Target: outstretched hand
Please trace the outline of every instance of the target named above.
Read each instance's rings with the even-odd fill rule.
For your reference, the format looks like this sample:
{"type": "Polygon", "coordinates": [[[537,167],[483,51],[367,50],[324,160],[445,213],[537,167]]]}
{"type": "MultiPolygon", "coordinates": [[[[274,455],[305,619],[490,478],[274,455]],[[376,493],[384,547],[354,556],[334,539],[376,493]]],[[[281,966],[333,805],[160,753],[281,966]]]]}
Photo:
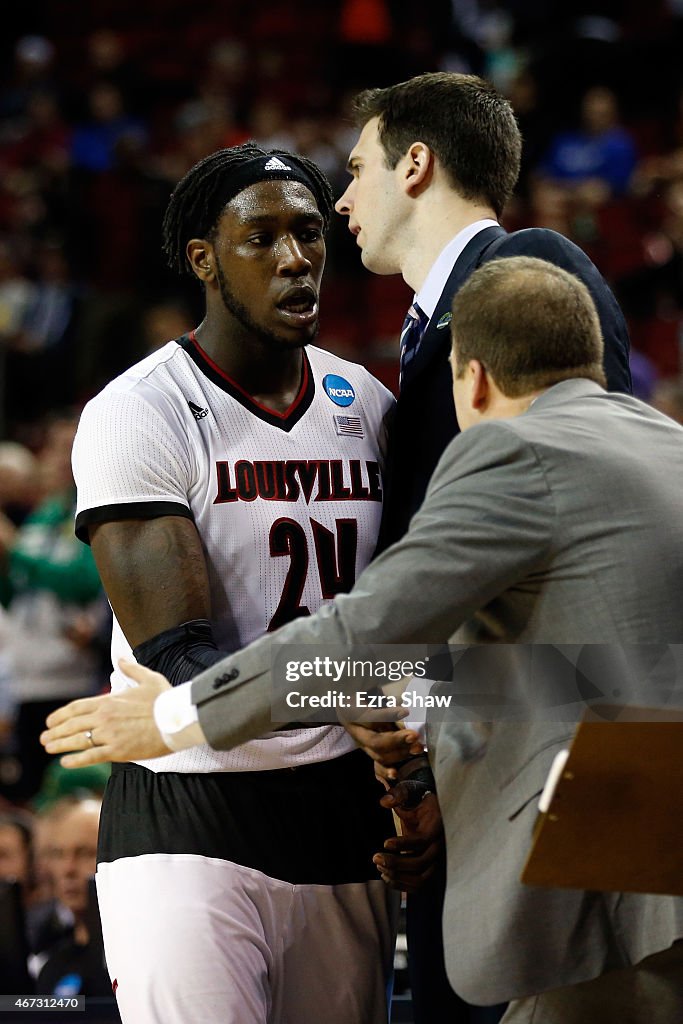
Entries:
{"type": "Polygon", "coordinates": [[[153,712],[154,701],[159,694],[170,688],[170,684],[163,675],[145,668],[135,663],[121,660],[118,665],[124,673],[139,684],[117,693],[75,700],[51,713],[46,721],[47,729],[41,734],[40,741],[49,754],[67,754],[60,760],[63,767],[74,768],[105,762],[121,762],[152,758],[170,753],[155,723],[153,712]]]}

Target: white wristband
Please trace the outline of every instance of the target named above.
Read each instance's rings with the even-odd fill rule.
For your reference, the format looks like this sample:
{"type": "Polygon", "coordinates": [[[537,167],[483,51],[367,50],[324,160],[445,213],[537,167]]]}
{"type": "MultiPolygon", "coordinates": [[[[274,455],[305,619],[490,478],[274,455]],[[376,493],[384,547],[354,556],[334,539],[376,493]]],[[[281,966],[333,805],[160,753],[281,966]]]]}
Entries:
{"type": "Polygon", "coordinates": [[[204,735],[198,720],[197,706],[191,700],[191,682],[187,682],[162,693],[156,699],[154,705],[154,714],[155,722],[165,743],[172,751],[180,751],[206,742],[204,735]]]}

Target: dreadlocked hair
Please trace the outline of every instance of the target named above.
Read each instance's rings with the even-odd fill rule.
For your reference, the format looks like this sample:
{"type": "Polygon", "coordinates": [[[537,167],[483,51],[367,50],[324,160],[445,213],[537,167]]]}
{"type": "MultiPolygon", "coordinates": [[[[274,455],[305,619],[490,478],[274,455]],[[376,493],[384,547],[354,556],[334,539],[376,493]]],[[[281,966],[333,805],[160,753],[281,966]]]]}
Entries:
{"type": "Polygon", "coordinates": [[[273,154],[290,159],[301,167],[310,177],[316,202],[323,219],[324,231],[328,228],[334,204],[332,189],[327,179],[317,165],[307,158],[279,150],[266,150],[251,141],[240,145],[219,150],[201,160],[189,170],[177,185],[170,198],[162,223],[162,249],[169,267],[181,274],[193,272],[186,255],[187,242],[193,237],[210,239],[224,208],[222,197],[225,192],[224,186],[231,173],[245,163],[259,157],[273,154]]]}

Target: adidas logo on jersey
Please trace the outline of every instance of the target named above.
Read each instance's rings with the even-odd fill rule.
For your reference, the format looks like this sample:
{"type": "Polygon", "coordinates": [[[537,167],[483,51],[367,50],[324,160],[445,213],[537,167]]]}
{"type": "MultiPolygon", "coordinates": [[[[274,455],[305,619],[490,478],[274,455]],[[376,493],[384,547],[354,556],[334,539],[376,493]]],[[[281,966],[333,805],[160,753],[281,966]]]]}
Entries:
{"type": "Polygon", "coordinates": [[[195,419],[199,421],[200,420],[207,416],[209,411],[208,408],[203,408],[188,400],[188,405],[195,419]]]}
{"type": "Polygon", "coordinates": [[[263,168],[265,171],[282,170],[287,170],[291,172],[292,168],[276,157],[271,157],[266,163],[263,168]]]}

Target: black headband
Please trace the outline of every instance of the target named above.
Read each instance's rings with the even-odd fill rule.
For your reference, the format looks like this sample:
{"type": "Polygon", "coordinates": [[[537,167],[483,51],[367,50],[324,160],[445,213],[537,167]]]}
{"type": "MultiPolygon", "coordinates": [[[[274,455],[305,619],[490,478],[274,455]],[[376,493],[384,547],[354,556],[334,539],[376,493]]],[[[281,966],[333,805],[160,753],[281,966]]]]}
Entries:
{"type": "Polygon", "coordinates": [[[268,180],[288,180],[297,181],[305,185],[312,192],[324,220],[328,220],[323,206],[321,210],[320,187],[304,166],[289,154],[268,153],[249,160],[232,169],[217,197],[216,216],[238,194],[251,185],[268,180]]]}

